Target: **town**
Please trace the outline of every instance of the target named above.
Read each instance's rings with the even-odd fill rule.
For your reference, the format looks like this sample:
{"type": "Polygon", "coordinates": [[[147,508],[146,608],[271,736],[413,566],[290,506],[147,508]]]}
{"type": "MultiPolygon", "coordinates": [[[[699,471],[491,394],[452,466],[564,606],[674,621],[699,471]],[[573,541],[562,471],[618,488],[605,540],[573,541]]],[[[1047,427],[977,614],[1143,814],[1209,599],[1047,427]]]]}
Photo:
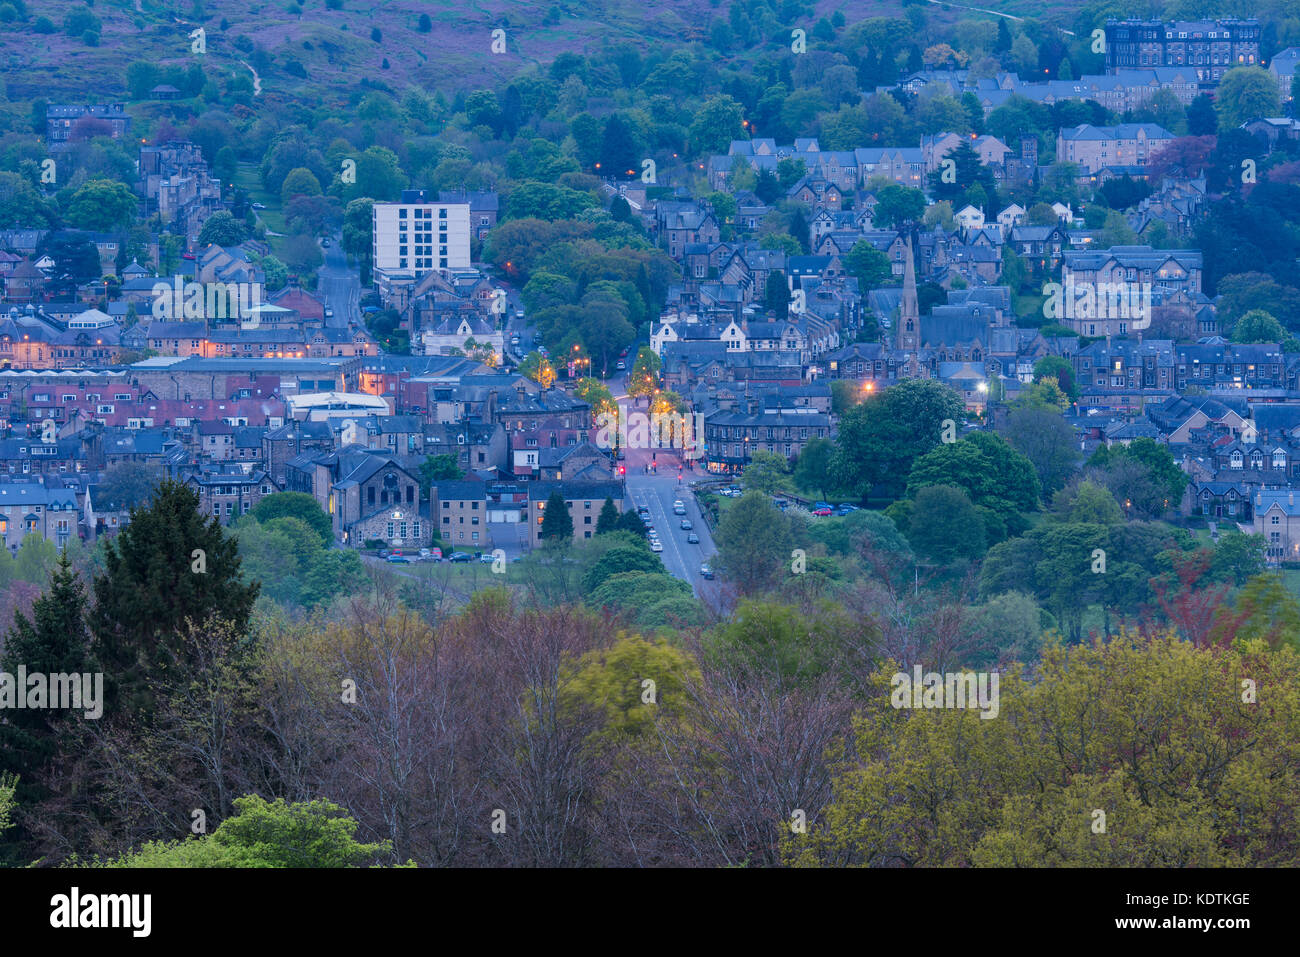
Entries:
{"type": "Polygon", "coordinates": [[[69,63],[47,83],[14,72],[0,120],[0,674],[96,676],[94,727],[55,708],[0,709],[0,863],[190,866],[1071,867],[1295,865],[1300,661],[1300,24],[1281,8],[1187,20],[1183,4],[1074,4],[1037,14],[906,0],[873,13],[789,0],[601,11],[620,31],[565,2],[521,11],[364,9],[352,0],[250,10],[244,2],[67,4],[63,20],[10,0],[0,4],[0,42],[31,40],[33,64],[69,63]],[[333,834],[328,854],[307,838],[241,844],[258,825],[333,834]]]}

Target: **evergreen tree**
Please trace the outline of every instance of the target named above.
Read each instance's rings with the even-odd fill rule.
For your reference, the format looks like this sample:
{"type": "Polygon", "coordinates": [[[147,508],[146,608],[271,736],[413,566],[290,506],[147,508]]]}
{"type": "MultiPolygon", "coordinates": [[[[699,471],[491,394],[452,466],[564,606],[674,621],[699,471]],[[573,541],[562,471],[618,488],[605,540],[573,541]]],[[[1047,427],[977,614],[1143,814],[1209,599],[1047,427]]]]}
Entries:
{"type": "Polygon", "coordinates": [[[598,517],[596,531],[597,535],[617,530],[621,516],[619,511],[611,497],[607,497],[598,517]]]}
{"type": "MultiPolygon", "coordinates": [[[[96,670],[89,660],[90,638],[86,625],[87,594],[79,576],[74,572],[65,548],[52,574],[48,591],[36,600],[29,616],[20,611],[15,612],[13,623],[5,639],[3,655],[0,659],[0,670],[15,676],[21,665],[29,674],[80,674],[96,670]]],[[[36,807],[49,796],[41,773],[61,751],[62,723],[71,717],[82,718],[84,713],[50,707],[37,709],[7,709],[0,725],[0,777],[17,772],[16,796],[19,807],[36,807]]],[[[17,850],[29,835],[22,826],[7,836],[0,858],[12,863],[23,860],[23,853],[17,850]]],[[[83,701],[89,711],[91,703],[83,701]]]]}
{"type": "Polygon", "coordinates": [[[553,491],[547,499],[540,535],[543,540],[549,542],[561,542],[573,537],[573,522],[566,503],[563,497],[559,491],[553,491]]]}
{"type": "Polygon", "coordinates": [[[779,321],[787,318],[790,298],[789,287],[785,276],[780,270],[774,270],[768,274],[765,290],[765,303],[767,310],[773,313],[779,321]]]}
{"type": "Polygon", "coordinates": [[[121,717],[150,711],[148,680],[176,679],[176,672],[189,670],[176,653],[176,635],[186,618],[200,623],[213,617],[231,623],[238,634],[245,634],[260,585],[242,581],[236,539],[226,535],[215,517],[206,519],[198,512],[199,494],[180,482],[169,480],[159,484],[148,507],[132,509],[130,523],[104,548],[105,572],[94,579],[95,606],[90,618],[94,654],[105,671],[107,707],[113,707],[121,717]]]}

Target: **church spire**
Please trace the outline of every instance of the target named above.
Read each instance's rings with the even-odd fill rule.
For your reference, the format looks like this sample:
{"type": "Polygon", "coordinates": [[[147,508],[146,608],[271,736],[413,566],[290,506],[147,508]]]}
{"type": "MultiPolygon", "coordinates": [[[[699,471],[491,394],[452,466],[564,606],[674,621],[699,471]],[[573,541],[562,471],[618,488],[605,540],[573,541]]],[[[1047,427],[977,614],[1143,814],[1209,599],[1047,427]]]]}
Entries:
{"type": "Polygon", "coordinates": [[[900,305],[900,314],[898,328],[898,348],[914,352],[918,347],[919,337],[919,308],[913,255],[911,230],[905,237],[904,279],[900,305]]]}

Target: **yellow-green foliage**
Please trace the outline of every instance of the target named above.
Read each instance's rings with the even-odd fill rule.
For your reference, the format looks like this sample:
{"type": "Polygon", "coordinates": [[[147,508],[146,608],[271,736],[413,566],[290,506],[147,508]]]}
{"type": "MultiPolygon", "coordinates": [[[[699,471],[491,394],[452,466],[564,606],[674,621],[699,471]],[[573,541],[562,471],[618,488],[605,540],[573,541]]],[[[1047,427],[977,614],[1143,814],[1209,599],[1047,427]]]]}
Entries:
{"type": "Polygon", "coordinates": [[[375,864],[391,851],[389,843],[361,844],[354,839],[358,824],[333,803],[323,800],[288,805],[282,798],[270,803],[254,795],[236,799],[237,814],[225,820],[212,835],[173,842],[149,842],[140,850],[109,863],[109,867],[351,867],[375,864]]]}
{"type": "Polygon", "coordinates": [[[560,701],[562,709],[571,712],[583,708],[593,708],[605,714],[604,733],[616,735],[639,735],[652,723],[657,714],[681,712],[686,700],[686,683],[699,678],[698,664],[692,656],[663,640],[650,640],[638,635],[621,634],[609,648],[594,650],[571,662],[561,684],[560,701]],[[652,690],[654,704],[649,703],[652,690]]]}
{"type": "Polygon", "coordinates": [[[881,693],[855,721],[854,750],[840,749],[832,800],[805,834],[785,838],[785,859],[796,865],[929,866],[1149,866],[1296,865],[1300,860],[1300,658],[1289,646],[1270,651],[1261,640],[1238,649],[1202,649],[1166,636],[1147,642],[1127,635],[1109,644],[1047,648],[1038,672],[1028,678],[1002,674],[999,717],[983,720],[976,710],[912,710],[891,708],[888,692],[892,665],[877,676],[881,693]]]}

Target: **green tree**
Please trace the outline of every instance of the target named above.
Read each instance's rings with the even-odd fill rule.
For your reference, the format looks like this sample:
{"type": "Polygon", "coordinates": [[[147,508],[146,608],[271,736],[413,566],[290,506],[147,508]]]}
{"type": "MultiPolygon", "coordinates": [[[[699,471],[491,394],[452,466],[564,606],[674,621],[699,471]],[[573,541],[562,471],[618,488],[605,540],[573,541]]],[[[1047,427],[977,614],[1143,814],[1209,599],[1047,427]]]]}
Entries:
{"type": "Polygon", "coordinates": [[[1223,75],[1215,92],[1214,105],[1219,127],[1226,130],[1236,129],[1245,123],[1255,119],[1279,116],[1281,111],[1279,91],[1276,81],[1268,71],[1259,66],[1239,66],[1229,70],[1223,75]]]}
{"type": "Polygon", "coordinates": [[[540,533],[541,540],[550,543],[560,543],[573,538],[573,521],[568,509],[567,503],[558,490],[550,493],[546,502],[540,533]]]}
{"type": "Polygon", "coordinates": [[[749,461],[740,477],[746,488],[770,495],[774,492],[790,490],[790,463],[785,456],[777,452],[769,452],[764,449],[756,449],[749,455],[749,461]]]}
{"type": "Polygon", "coordinates": [[[831,473],[835,485],[865,498],[875,487],[893,499],[900,496],[915,460],[940,444],[949,422],[954,430],[964,417],[964,406],[956,392],[938,381],[914,379],[902,382],[847,410],[841,418],[831,473]]]}
{"type": "Polygon", "coordinates": [[[835,451],[835,443],[827,438],[814,437],[805,443],[797,459],[793,475],[794,482],[801,489],[818,493],[822,498],[826,498],[831,487],[831,469],[835,451]]]}
{"type": "Polygon", "coordinates": [[[789,567],[793,538],[790,519],[772,504],[768,495],[755,491],[747,491],[723,513],[714,535],[718,551],[713,567],[736,585],[743,594],[770,589],[784,576],[784,570],[789,567]]]}
{"type": "Polygon", "coordinates": [[[124,461],[109,466],[104,473],[103,478],[95,488],[92,498],[94,505],[101,511],[135,508],[146,503],[163,474],[158,467],[148,463],[124,461]]]}
{"type": "Polygon", "coordinates": [[[891,266],[887,255],[865,240],[858,240],[844,257],[845,270],[859,281],[860,287],[863,291],[877,288],[889,282],[892,277],[891,266]]]}
{"type": "Polygon", "coordinates": [[[1013,534],[1023,531],[1027,524],[1023,514],[1037,510],[1040,489],[1037,475],[1031,462],[994,433],[978,430],[955,442],[941,444],[915,460],[907,481],[908,494],[913,496],[927,486],[952,486],[963,490],[974,504],[997,512],[1013,534]]]}
{"type": "Polygon", "coordinates": [[[255,794],[235,799],[236,814],[224,820],[211,835],[179,841],[146,843],[140,850],[115,859],[109,866],[120,868],[191,868],[208,867],[231,868],[265,867],[284,868],[335,868],[373,866],[390,858],[392,848],[388,841],[365,845],[356,840],[358,824],[339,807],[324,799],[289,804],[282,798],[269,802],[255,794]]]}
{"type": "Polygon", "coordinates": [[[236,246],[243,241],[246,235],[246,230],[243,224],[237,220],[226,210],[219,210],[206,220],[197,240],[200,245],[212,244],[224,247],[236,246]]]}
{"type": "Polygon", "coordinates": [[[972,560],[982,557],[987,549],[985,522],[964,490],[950,485],[934,485],[919,489],[912,503],[911,516],[906,533],[909,543],[917,553],[935,563],[946,565],[962,559],[972,560]]]}
{"type": "Polygon", "coordinates": [[[69,224],[81,229],[102,232],[112,231],[130,222],[135,215],[137,204],[136,197],[124,183],[106,179],[91,179],[76,190],[68,206],[67,217],[69,224]]]}
{"type": "Polygon", "coordinates": [[[456,453],[442,453],[435,455],[427,455],[419,468],[419,472],[421,479],[422,491],[427,495],[427,489],[435,482],[443,480],[458,480],[464,478],[465,474],[458,464],[456,453]]]}
{"type": "Polygon", "coordinates": [[[315,498],[311,495],[299,492],[278,492],[262,498],[251,510],[249,514],[259,523],[266,524],[276,519],[289,517],[300,520],[318,536],[323,547],[329,547],[334,541],[332,522],[315,498]]]}
{"type": "Polygon", "coordinates": [[[635,397],[652,395],[658,387],[659,375],[661,364],[660,357],[648,346],[642,346],[638,351],[627,379],[628,394],[635,397]]]}
{"type": "Polygon", "coordinates": [[[298,167],[288,173],[281,188],[281,195],[282,203],[287,206],[292,198],[296,196],[321,196],[322,188],[315,174],[307,168],[298,167]]]}
{"type": "Polygon", "coordinates": [[[907,222],[917,222],[922,219],[925,208],[925,197],[921,190],[892,184],[879,191],[873,217],[873,225],[877,228],[896,228],[907,222]]]}
{"type": "Polygon", "coordinates": [[[596,535],[617,531],[620,523],[621,514],[611,497],[607,497],[597,520],[596,535]]]}
{"type": "Polygon", "coordinates": [[[1282,343],[1288,335],[1280,323],[1274,316],[1262,309],[1254,309],[1247,312],[1240,318],[1232,329],[1231,338],[1234,343],[1282,343]]]}
{"type": "Polygon", "coordinates": [[[173,653],[176,631],[187,619],[198,623],[214,617],[231,623],[239,634],[245,634],[259,585],[242,582],[236,540],[227,536],[216,518],[199,515],[199,494],[183,483],[167,480],[158,485],[149,504],[131,511],[129,524],[103,546],[104,572],[93,579],[95,603],[90,619],[94,654],[106,673],[105,699],[126,720],[150,708],[150,697],[145,686],[148,678],[183,674],[189,665],[173,653]]]}

